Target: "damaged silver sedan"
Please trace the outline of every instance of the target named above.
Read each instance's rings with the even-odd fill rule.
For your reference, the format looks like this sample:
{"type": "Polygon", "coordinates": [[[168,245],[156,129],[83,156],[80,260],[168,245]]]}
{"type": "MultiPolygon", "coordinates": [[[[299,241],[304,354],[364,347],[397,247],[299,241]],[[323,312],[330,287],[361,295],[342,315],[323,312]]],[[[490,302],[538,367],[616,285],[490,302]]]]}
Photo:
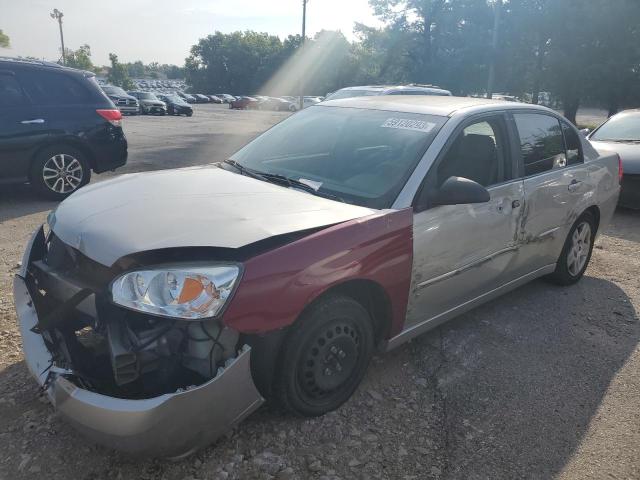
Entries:
{"type": "Polygon", "coordinates": [[[13,287],[27,365],[57,410],[80,431],[101,444],[138,454],[182,457],[210,443],[269,400],[300,416],[318,416],[337,408],[349,399],[363,378],[373,352],[391,349],[459,314],[542,275],[564,286],[580,281],[588,265],[596,235],[612,217],[620,189],[619,158],[614,154],[598,154],[565,119],[545,108],[490,100],[448,97],[379,96],[324,102],[290,117],[253,141],[220,165],[129,175],[86,187],[62,202],[30,240],[13,287]]]}

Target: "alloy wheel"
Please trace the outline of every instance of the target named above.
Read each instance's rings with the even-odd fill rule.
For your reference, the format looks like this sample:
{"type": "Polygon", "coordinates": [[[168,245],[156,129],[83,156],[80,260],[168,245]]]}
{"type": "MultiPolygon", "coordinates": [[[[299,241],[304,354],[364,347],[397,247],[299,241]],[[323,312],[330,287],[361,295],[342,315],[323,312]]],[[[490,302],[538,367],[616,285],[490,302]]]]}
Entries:
{"type": "Polygon", "coordinates": [[[64,194],[74,191],[81,185],[84,174],[83,168],[78,159],[68,154],[56,154],[47,160],[44,165],[42,171],[42,177],[46,186],[55,193],[64,194]]]}
{"type": "Polygon", "coordinates": [[[591,237],[592,235],[590,223],[582,221],[574,231],[572,236],[571,245],[567,255],[567,267],[570,275],[575,276],[580,274],[588,260],[591,246],[591,237]]]}

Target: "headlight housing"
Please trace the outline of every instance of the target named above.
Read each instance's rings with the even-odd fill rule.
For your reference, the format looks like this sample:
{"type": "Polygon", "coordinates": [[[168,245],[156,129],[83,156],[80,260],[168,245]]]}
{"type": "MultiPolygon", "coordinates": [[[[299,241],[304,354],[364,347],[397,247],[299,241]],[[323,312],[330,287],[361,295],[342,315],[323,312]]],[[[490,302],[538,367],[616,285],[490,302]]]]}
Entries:
{"type": "Polygon", "coordinates": [[[182,266],[163,268],[154,268],[129,272],[122,275],[112,282],[111,291],[113,303],[134,310],[155,315],[179,319],[194,320],[214,317],[219,314],[233,291],[240,275],[240,267],[236,265],[217,265],[213,266],[182,266]]]}

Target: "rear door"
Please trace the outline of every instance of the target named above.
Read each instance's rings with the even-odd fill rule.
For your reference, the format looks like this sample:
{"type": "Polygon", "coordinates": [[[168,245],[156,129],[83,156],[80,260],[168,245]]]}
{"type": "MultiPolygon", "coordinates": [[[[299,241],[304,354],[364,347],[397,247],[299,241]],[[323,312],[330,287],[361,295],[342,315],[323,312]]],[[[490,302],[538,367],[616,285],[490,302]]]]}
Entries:
{"type": "Polygon", "coordinates": [[[521,156],[520,170],[524,180],[525,208],[520,236],[521,243],[518,268],[523,274],[552,264],[556,262],[570,228],[579,213],[582,197],[590,191],[587,178],[581,144],[576,131],[564,121],[550,114],[531,112],[513,113],[513,120],[519,136],[521,156]]]}
{"type": "Polygon", "coordinates": [[[36,107],[31,104],[24,90],[18,75],[18,69],[0,70],[0,182],[26,181],[29,171],[30,159],[35,147],[46,135],[43,131],[44,120],[36,107]]]}
{"type": "Polygon", "coordinates": [[[517,164],[508,132],[506,116],[500,112],[470,119],[463,123],[427,175],[419,197],[436,190],[448,177],[457,176],[474,180],[487,188],[491,197],[489,202],[480,204],[436,206],[414,214],[414,261],[411,293],[406,326],[411,327],[434,319],[514,279],[513,264],[517,249],[517,236],[521,206],[524,200],[523,186],[515,171],[517,164]]]}

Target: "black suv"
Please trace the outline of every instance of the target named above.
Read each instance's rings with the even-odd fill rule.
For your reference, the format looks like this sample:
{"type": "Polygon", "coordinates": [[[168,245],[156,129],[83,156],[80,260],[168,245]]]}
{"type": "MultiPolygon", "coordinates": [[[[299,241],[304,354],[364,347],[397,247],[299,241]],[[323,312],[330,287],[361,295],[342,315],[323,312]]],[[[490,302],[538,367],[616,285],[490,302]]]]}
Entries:
{"type": "Polygon", "coordinates": [[[63,199],[89,182],[92,170],[98,174],[124,165],[127,160],[127,142],[121,126],[122,114],[100,89],[93,74],[46,62],[30,61],[0,57],[0,184],[29,182],[40,192],[53,199],[63,199]]]}

